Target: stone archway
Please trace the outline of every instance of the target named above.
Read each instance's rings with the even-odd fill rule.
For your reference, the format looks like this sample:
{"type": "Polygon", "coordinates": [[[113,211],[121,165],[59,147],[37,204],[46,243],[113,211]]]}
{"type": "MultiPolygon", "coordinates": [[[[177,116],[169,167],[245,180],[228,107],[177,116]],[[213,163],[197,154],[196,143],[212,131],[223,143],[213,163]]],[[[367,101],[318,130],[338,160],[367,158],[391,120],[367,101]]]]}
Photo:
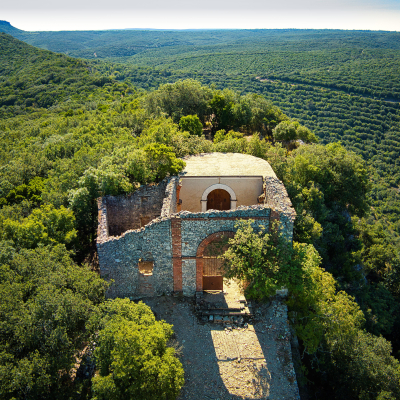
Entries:
{"type": "Polygon", "coordinates": [[[229,231],[220,231],[210,235],[202,241],[198,247],[196,257],[196,291],[211,290],[223,290],[223,278],[220,272],[220,263],[217,256],[223,253],[226,249],[222,242],[226,239],[234,237],[235,232],[229,231]]]}
{"type": "Polygon", "coordinates": [[[228,210],[229,209],[236,209],[237,200],[236,195],[232,188],[224,184],[214,184],[210,186],[203,192],[201,200],[202,210],[202,212],[208,211],[207,210],[207,205],[208,201],[207,200],[210,193],[218,189],[221,189],[227,192],[230,196],[230,202],[228,210]]]}

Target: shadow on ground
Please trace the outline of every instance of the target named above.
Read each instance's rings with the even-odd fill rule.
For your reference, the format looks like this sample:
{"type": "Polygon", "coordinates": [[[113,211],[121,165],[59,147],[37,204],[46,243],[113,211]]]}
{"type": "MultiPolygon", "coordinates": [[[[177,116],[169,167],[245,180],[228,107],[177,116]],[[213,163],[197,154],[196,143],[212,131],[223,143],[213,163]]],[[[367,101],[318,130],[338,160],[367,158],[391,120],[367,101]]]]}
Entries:
{"type": "MultiPolygon", "coordinates": [[[[244,328],[235,328],[220,324],[201,324],[193,312],[194,305],[192,299],[164,296],[163,297],[144,299],[155,313],[158,319],[163,319],[174,326],[177,345],[181,354],[180,358],[185,371],[185,383],[178,400],[199,400],[208,399],[212,400],[239,399],[299,399],[297,385],[293,379],[294,373],[291,358],[289,338],[285,326],[287,319],[280,303],[276,302],[262,310],[258,320],[253,324],[249,324],[244,328]],[[284,318],[279,319],[280,313],[284,318]]],[[[236,300],[231,290],[231,297],[223,299],[220,293],[211,294],[218,304],[230,306],[236,300]]]]}

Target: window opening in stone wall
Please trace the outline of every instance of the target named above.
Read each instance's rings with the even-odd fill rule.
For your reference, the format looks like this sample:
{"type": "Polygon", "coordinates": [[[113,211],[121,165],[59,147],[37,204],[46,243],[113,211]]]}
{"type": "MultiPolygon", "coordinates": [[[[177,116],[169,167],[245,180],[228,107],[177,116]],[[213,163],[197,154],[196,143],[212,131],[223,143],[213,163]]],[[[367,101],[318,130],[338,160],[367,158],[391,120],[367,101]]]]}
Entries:
{"type": "Polygon", "coordinates": [[[138,266],[139,268],[139,272],[144,275],[151,276],[149,275],[153,275],[154,263],[153,261],[147,261],[139,260],[138,266]]]}
{"type": "Polygon", "coordinates": [[[231,205],[231,199],[230,195],[226,190],[222,189],[215,189],[208,194],[207,199],[207,210],[211,209],[220,210],[229,210],[231,205]]]}

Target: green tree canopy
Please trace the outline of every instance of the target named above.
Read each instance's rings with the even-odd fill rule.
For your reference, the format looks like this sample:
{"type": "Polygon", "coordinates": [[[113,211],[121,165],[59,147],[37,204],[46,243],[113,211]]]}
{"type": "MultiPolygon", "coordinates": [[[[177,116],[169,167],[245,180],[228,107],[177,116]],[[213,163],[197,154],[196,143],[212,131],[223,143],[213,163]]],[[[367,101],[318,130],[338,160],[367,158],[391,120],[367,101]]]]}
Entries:
{"type": "Polygon", "coordinates": [[[185,116],[182,116],[179,122],[179,125],[182,131],[186,131],[188,132],[192,135],[198,136],[202,136],[202,124],[200,120],[197,116],[198,115],[189,115],[185,116]]]}
{"type": "Polygon", "coordinates": [[[292,314],[297,335],[302,342],[304,352],[313,355],[315,359],[326,363],[324,369],[333,372],[328,374],[330,387],[336,387],[335,392],[345,398],[375,399],[379,396],[390,396],[394,399],[400,395],[400,364],[391,354],[391,343],[381,337],[374,336],[362,330],[365,320],[364,315],[354,298],[343,291],[337,291],[336,282],[332,275],[320,267],[321,258],[313,246],[294,242],[293,247],[279,232],[275,226],[271,234],[267,234],[262,230],[254,231],[249,220],[240,224],[234,238],[229,239],[230,246],[223,256],[225,260],[224,266],[226,277],[236,277],[247,283],[247,295],[257,298],[273,295],[276,290],[282,287],[288,288],[289,293],[287,304],[292,314]]]}
{"type": "Polygon", "coordinates": [[[288,159],[290,170],[285,180],[290,181],[304,188],[310,188],[313,184],[317,189],[323,193],[325,203],[329,208],[333,208],[335,204],[341,207],[342,211],[346,209],[351,213],[360,216],[364,215],[368,208],[368,204],[366,195],[370,186],[368,172],[364,161],[354,153],[346,150],[344,147],[337,143],[333,143],[325,146],[319,145],[301,146],[293,152],[293,156],[288,159]]]}
{"type": "Polygon", "coordinates": [[[39,245],[58,244],[64,244],[68,246],[72,246],[76,240],[77,234],[75,227],[75,217],[72,211],[62,206],[57,210],[51,205],[44,205],[39,208],[33,210],[29,216],[20,220],[16,220],[11,218],[5,218],[0,214],[0,240],[10,240],[19,248],[34,248],[39,245]]]}
{"type": "Polygon", "coordinates": [[[297,121],[281,121],[273,130],[273,136],[275,141],[279,141],[288,142],[297,140],[301,140],[306,143],[314,143],[318,142],[317,137],[307,128],[303,126],[297,121]]]}
{"type": "Polygon", "coordinates": [[[0,291],[2,300],[0,304],[0,390],[2,399],[53,399],[59,396],[59,390],[66,390],[70,381],[69,372],[76,362],[76,354],[81,348],[83,341],[88,340],[93,331],[85,328],[87,322],[97,310],[97,305],[103,300],[107,284],[87,267],[80,267],[73,263],[64,246],[42,247],[32,250],[23,249],[18,252],[6,242],[0,242],[0,291]]]}
{"type": "Polygon", "coordinates": [[[163,112],[173,119],[174,123],[179,123],[181,116],[192,115],[198,115],[201,121],[204,121],[205,117],[208,113],[208,101],[212,96],[210,88],[203,86],[197,81],[190,79],[185,80],[180,80],[172,84],[161,85],[158,90],[151,93],[147,96],[145,101],[147,110],[157,116],[163,112]]]}
{"type": "Polygon", "coordinates": [[[118,299],[104,303],[103,308],[105,315],[100,324],[97,347],[95,351],[98,373],[93,379],[94,400],[121,400],[125,399],[160,400],[175,400],[184,382],[182,365],[175,355],[174,349],[168,346],[168,341],[173,333],[172,326],[162,321],[156,321],[151,309],[142,302],[135,304],[126,299],[118,299]]]}

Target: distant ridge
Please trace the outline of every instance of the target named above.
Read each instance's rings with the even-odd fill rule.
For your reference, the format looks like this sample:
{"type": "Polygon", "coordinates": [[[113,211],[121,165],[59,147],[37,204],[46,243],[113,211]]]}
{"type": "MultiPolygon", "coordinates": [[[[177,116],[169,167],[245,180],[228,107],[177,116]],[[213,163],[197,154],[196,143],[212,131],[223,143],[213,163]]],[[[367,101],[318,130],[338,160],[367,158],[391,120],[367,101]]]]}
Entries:
{"type": "Polygon", "coordinates": [[[275,51],[278,45],[285,51],[295,42],[301,44],[303,51],[310,51],[308,47],[302,45],[312,39],[318,48],[329,48],[333,45],[340,47],[344,43],[351,43],[360,46],[372,44],[374,48],[378,47],[396,50],[400,49],[399,33],[389,32],[354,31],[338,30],[284,29],[190,29],[183,30],[163,29],[143,29],[131,28],[106,30],[66,31],[26,31],[15,28],[7,21],[0,21],[0,32],[4,32],[33,46],[74,57],[89,59],[109,59],[126,61],[130,57],[139,58],[137,54],[146,53],[145,63],[149,62],[149,57],[157,58],[162,54],[170,54],[172,50],[180,53],[184,47],[186,53],[192,51],[194,55],[201,51],[208,51],[212,52],[219,46],[223,46],[224,50],[237,51],[241,54],[244,49],[257,45],[260,51],[265,51],[266,46],[271,47],[275,51]]]}
{"type": "Polygon", "coordinates": [[[24,33],[24,31],[20,30],[21,29],[16,28],[10,24],[10,22],[2,20],[0,20],[0,32],[3,32],[11,34],[12,33],[24,33]]]}

